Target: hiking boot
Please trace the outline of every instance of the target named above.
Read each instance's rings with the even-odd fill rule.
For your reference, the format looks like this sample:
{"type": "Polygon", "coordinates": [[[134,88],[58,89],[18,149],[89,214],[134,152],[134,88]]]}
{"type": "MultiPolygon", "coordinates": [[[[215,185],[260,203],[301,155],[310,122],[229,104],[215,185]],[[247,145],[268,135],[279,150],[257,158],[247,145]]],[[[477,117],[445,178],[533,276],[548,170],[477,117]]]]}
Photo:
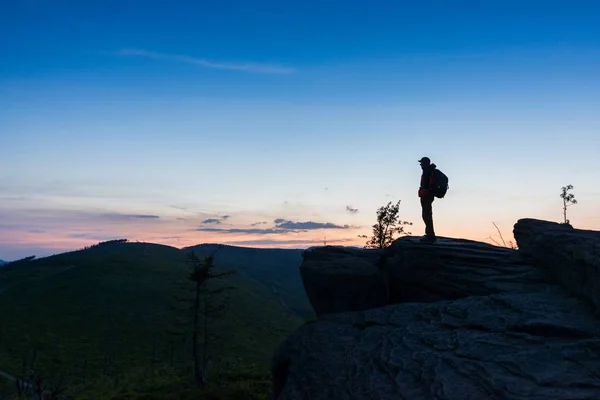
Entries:
{"type": "Polygon", "coordinates": [[[421,244],[422,243],[432,243],[436,242],[437,238],[434,236],[425,236],[420,239],[421,244]]]}

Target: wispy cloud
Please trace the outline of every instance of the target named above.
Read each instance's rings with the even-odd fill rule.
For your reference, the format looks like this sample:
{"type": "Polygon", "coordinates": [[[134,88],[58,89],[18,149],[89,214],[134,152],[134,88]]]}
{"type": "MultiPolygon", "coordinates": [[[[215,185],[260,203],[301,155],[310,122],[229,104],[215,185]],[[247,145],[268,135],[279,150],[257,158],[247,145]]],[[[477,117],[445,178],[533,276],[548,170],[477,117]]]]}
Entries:
{"type": "Polygon", "coordinates": [[[159,219],[160,217],[156,215],[134,214],[109,213],[104,213],[106,214],[99,214],[100,218],[104,218],[112,220],[122,220],[143,219],[159,219]]]}
{"type": "Polygon", "coordinates": [[[99,240],[103,241],[108,240],[117,239],[121,237],[118,235],[106,235],[95,233],[74,233],[66,235],[71,238],[81,238],[99,240]]]}
{"type": "Polygon", "coordinates": [[[192,214],[200,216],[206,216],[210,215],[209,213],[192,210],[188,207],[184,206],[173,205],[169,205],[170,208],[176,209],[182,211],[186,213],[192,214]]]}
{"type": "MultiPolygon", "coordinates": [[[[251,224],[249,228],[227,228],[205,227],[200,227],[195,231],[217,233],[232,234],[267,235],[305,232],[313,230],[324,229],[350,229],[350,225],[340,225],[329,222],[324,223],[311,221],[304,221],[300,222],[288,220],[283,218],[274,219],[274,226],[270,228],[260,228],[257,226],[267,224],[267,221],[262,221],[251,224]]],[[[210,218],[202,222],[207,223],[216,224],[221,223],[221,220],[214,218],[210,218]]]]}
{"type": "MultiPolygon", "coordinates": [[[[247,240],[229,241],[223,242],[230,245],[251,246],[282,246],[299,245],[303,247],[307,247],[315,245],[322,245],[324,240],[318,239],[305,239],[307,240],[299,239],[253,239],[251,240],[247,240]]],[[[338,239],[327,241],[331,244],[337,243],[341,244],[344,243],[355,242],[355,239],[338,239]]]]}
{"type": "Polygon", "coordinates": [[[358,213],[359,210],[356,208],[351,207],[353,206],[346,206],[346,211],[348,211],[350,213],[354,214],[358,213]]]}
{"type": "Polygon", "coordinates": [[[221,220],[216,218],[210,218],[202,221],[202,223],[207,224],[221,224],[221,220]]]}
{"type": "Polygon", "coordinates": [[[196,229],[196,231],[203,232],[221,233],[228,234],[254,234],[258,235],[275,234],[283,234],[291,232],[295,232],[289,229],[269,228],[264,229],[256,228],[220,228],[203,227],[196,229]]]}
{"type": "Polygon", "coordinates": [[[289,74],[295,72],[294,68],[277,65],[261,63],[241,63],[221,62],[211,61],[206,59],[194,57],[187,55],[161,53],[142,49],[130,48],[125,48],[112,53],[116,55],[123,56],[141,57],[162,60],[185,63],[195,65],[201,67],[214,69],[240,71],[257,73],[278,74],[289,74]]]}
{"type": "Polygon", "coordinates": [[[324,223],[315,222],[311,221],[301,222],[297,222],[286,220],[280,219],[276,219],[274,222],[276,223],[276,227],[282,229],[308,230],[325,229],[348,229],[351,228],[347,225],[342,226],[330,222],[324,223]]]}
{"type": "Polygon", "coordinates": [[[230,215],[222,215],[224,216],[220,216],[209,218],[207,218],[202,221],[203,224],[220,224],[230,218],[230,215]]]}
{"type": "MultiPolygon", "coordinates": [[[[231,218],[231,215],[219,215],[219,213],[206,212],[194,210],[187,206],[175,205],[169,205],[168,207],[184,212],[184,213],[196,215],[205,218],[200,222],[206,224],[219,224],[231,218]]],[[[189,218],[177,217],[176,220],[187,221],[189,218]]]]}
{"type": "Polygon", "coordinates": [[[124,213],[101,210],[80,210],[30,208],[18,210],[5,210],[0,208],[0,228],[0,232],[13,232],[12,236],[16,238],[25,234],[57,234],[68,238],[65,231],[70,229],[77,233],[89,228],[90,226],[103,229],[114,229],[119,225],[130,227],[165,225],[168,221],[155,214],[146,214],[124,213]]]}
{"type": "Polygon", "coordinates": [[[251,224],[251,228],[227,228],[205,227],[200,227],[195,231],[216,233],[233,234],[266,235],[306,232],[311,230],[326,229],[350,229],[351,227],[347,225],[339,225],[329,222],[323,223],[310,221],[302,222],[297,222],[280,218],[274,220],[275,226],[271,228],[259,228],[256,226],[267,223],[263,221],[251,224]]]}

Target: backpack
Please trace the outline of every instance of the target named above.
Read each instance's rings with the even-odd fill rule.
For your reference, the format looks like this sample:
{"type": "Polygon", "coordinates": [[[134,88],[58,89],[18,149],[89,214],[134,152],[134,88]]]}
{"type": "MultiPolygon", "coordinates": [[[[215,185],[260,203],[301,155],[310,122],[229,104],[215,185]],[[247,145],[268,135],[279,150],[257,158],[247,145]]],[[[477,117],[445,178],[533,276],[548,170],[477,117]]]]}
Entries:
{"type": "Polygon", "coordinates": [[[438,198],[444,198],[449,187],[448,184],[449,179],[443,172],[436,168],[433,172],[433,182],[431,191],[434,196],[438,198]]]}

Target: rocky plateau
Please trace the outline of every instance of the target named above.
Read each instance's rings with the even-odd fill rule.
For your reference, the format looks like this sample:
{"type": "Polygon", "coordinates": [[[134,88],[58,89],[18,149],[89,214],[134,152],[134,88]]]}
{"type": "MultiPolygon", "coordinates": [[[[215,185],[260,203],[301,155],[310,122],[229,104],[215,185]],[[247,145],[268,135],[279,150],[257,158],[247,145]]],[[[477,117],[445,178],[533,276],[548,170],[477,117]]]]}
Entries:
{"type": "Polygon", "coordinates": [[[461,239],[441,238],[434,244],[423,244],[413,237],[402,237],[382,251],[330,246],[310,249],[304,253],[300,273],[317,320],[301,327],[279,346],[272,359],[273,400],[392,399],[436,399],[459,400],[500,399],[566,399],[600,399],[600,232],[579,230],[568,225],[523,218],[513,226],[518,250],[461,239]]]}

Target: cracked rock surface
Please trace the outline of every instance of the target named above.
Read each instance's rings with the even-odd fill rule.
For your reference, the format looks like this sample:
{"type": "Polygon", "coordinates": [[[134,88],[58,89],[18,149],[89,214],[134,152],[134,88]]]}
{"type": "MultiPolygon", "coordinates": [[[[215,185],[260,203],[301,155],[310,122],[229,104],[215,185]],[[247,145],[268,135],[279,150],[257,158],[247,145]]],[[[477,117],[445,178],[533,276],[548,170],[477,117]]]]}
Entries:
{"type": "MultiPolygon", "coordinates": [[[[305,286],[320,276],[330,284],[322,283],[319,290],[329,290],[329,296],[343,292],[343,278],[337,288],[334,284],[337,272],[347,276],[354,267],[362,279],[347,279],[355,293],[361,281],[382,279],[385,305],[370,306],[367,300],[361,303],[362,310],[356,311],[343,307],[349,300],[341,296],[337,306],[340,311],[318,313],[318,321],[304,325],[280,345],[273,356],[273,398],[278,400],[361,399],[450,399],[455,400],[504,399],[600,399],[600,322],[591,306],[560,280],[560,274],[550,274],[546,266],[529,264],[533,256],[521,247],[529,246],[522,235],[519,252],[470,241],[443,239],[438,243],[421,245],[410,238],[399,239],[383,253],[343,249],[319,249],[304,259],[310,264],[311,279],[305,280],[305,286]]],[[[576,262],[597,262],[597,258],[583,256],[598,243],[592,234],[582,234],[571,228],[572,233],[586,240],[568,241],[568,232],[561,231],[562,239],[553,241],[556,254],[562,254],[562,268],[568,268],[573,259],[567,254],[577,255],[576,262]],[[577,250],[577,243],[583,243],[583,250],[577,250]]],[[[521,234],[542,236],[539,226],[529,227],[521,219],[521,234]]],[[[378,290],[382,286],[363,286],[378,290]]]]}
{"type": "Polygon", "coordinates": [[[551,276],[571,293],[590,303],[596,311],[600,311],[600,232],[596,231],[574,229],[569,225],[532,219],[522,219],[515,224],[514,234],[521,252],[537,266],[548,272],[551,276]]]}
{"type": "Polygon", "coordinates": [[[470,240],[441,238],[435,245],[421,244],[414,238],[406,237],[395,241],[386,252],[384,267],[389,287],[389,296],[388,303],[423,302],[463,298],[472,295],[482,295],[509,292],[524,292],[539,290],[549,283],[548,277],[540,270],[525,262],[516,250],[494,246],[470,240]]]}

